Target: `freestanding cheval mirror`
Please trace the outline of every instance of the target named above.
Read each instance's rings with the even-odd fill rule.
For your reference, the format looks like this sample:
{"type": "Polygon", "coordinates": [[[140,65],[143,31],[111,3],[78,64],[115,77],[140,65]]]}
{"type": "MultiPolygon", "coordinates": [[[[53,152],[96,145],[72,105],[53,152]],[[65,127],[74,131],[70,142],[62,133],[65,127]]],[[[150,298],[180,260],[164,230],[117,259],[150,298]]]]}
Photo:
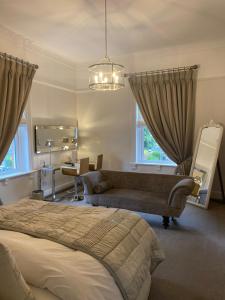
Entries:
{"type": "Polygon", "coordinates": [[[195,196],[190,196],[188,200],[189,203],[202,207],[207,209],[209,204],[210,197],[215,171],[217,164],[220,147],[223,133],[223,128],[220,124],[216,124],[211,120],[207,125],[203,126],[200,130],[198,137],[191,168],[190,176],[192,176],[197,184],[198,188],[195,196]]]}

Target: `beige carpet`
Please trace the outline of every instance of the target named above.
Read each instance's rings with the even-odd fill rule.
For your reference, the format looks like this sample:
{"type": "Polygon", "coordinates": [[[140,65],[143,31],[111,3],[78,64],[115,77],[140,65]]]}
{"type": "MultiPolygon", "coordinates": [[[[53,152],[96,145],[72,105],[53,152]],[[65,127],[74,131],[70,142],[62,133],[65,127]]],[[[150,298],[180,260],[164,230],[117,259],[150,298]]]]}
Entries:
{"type": "MultiPolygon", "coordinates": [[[[156,232],[166,255],[166,259],[158,268],[154,273],[152,277],[152,285],[149,300],[225,300],[225,205],[221,204],[213,203],[208,211],[191,205],[187,205],[183,214],[178,220],[177,225],[171,224],[170,229],[164,230],[161,224],[161,217],[145,214],[141,214],[151,225],[156,232]]],[[[85,205],[84,200],[73,204],[77,205],[85,205]]]]}
{"type": "Polygon", "coordinates": [[[166,255],[166,259],[158,268],[153,275],[152,286],[149,298],[151,300],[225,300],[225,205],[213,203],[208,211],[189,205],[188,204],[183,214],[179,220],[177,226],[173,225],[167,230],[163,230],[160,225],[160,219],[154,216],[144,215],[145,219],[149,221],[156,232],[160,240],[166,255]]]}

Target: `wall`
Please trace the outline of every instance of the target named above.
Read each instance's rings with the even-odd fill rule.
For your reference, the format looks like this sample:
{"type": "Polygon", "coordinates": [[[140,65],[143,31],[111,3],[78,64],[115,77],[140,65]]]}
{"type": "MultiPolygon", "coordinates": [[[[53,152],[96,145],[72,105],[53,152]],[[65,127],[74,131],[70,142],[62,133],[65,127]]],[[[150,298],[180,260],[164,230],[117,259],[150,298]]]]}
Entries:
{"type": "MultiPolygon", "coordinates": [[[[135,104],[133,96],[127,82],[125,88],[116,92],[96,92],[88,90],[88,76],[87,69],[88,63],[80,65],[76,67],[77,75],[76,85],[78,90],[77,95],[77,111],[81,141],[80,151],[80,155],[89,155],[94,158],[100,152],[104,153],[104,168],[117,169],[132,170],[132,163],[135,159],[135,104]]],[[[118,63],[124,64],[129,72],[150,70],[180,66],[200,64],[196,104],[196,136],[200,127],[212,119],[225,125],[225,103],[224,99],[225,91],[225,41],[217,41],[216,43],[208,44],[188,45],[181,47],[164,49],[147,52],[137,53],[115,59],[118,63]]],[[[174,168],[167,168],[155,166],[140,166],[136,169],[140,171],[157,172],[173,172],[174,168]]],[[[223,155],[225,148],[225,139],[223,139],[220,158],[222,170],[225,170],[225,156],[223,155]]],[[[218,196],[220,194],[218,184],[214,184],[214,190],[218,196]]],[[[223,171],[224,183],[225,185],[225,171],[223,171]]]]}
{"type": "MultiPolygon", "coordinates": [[[[76,98],[74,89],[75,79],[75,67],[68,62],[56,56],[37,47],[30,41],[0,25],[0,51],[19,57],[32,63],[38,64],[39,68],[35,75],[29,98],[30,121],[31,129],[35,124],[40,123],[59,125],[71,125],[76,124],[76,98]]],[[[37,188],[38,184],[38,179],[37,172],[23,176],[0,181],[0,196],[5,203],[9,203],[26,196],[30,195],[31,191],[37,188]]],[[[49,159],[49,155],[35,155],[32,149],[32,157],[33,169],[38,169],[44,162],[48,163],[49,159]]],[[[71,178],[58,174],[56,180],[58,188],[71,185],[71,178]]],[[[53,153],[53,162],[57,163],[63,161],[67,160],[67,156],[72,154],[68,152],[62,153],[53,153]]],[[[33,149],[33,131],[32,129],[31,140],[32,147],[33,149]]]]}
{"type": "Polygon", "coordinates": [[[132,144],[132,132],[134,128],[132,120],[133,117],[132,112],[134,103],[129,99],[132,99],[129,89],[124,89],[115,93],[107,92],[103,94],[95,93],[83,93],[78,95],[79,103],[78,107],[79,123],[79,137],[80,141],[79,154],[82,156],[89,156],[93,161],[98,153],[104,153],[104,168],[113,169],[124,169],[132,159],[131,142],[132,144]],[[130,130],[127,129],[130,124],[131,126],[130,130]]]}

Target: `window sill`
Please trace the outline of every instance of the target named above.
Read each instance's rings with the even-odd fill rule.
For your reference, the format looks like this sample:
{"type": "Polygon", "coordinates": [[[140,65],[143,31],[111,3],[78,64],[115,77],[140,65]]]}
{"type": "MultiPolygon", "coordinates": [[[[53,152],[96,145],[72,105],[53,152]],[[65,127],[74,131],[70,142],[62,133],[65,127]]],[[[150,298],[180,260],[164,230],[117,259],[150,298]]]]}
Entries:
{"type": "Polygon", "coordinates": [[[37,172],[39,170],[32,170],[30,171],[24,172],[20,172],[9,174],[5,174],[2,176],[0,176],[0,182],[5,181],[9,179],[11,179],[19,177],[24,176],[37,172]]]}
{"type": "Polygon", "coordinates": [[[154,163],[142,162],[130,162],[131,165],[139,166],[137,165],[146,166],[153,166],[164,167],[168,167],[173,168],[174,168],[174,169],[178,166],[174,164],[168,164],[156,163],[152,162],[154,163]]]}

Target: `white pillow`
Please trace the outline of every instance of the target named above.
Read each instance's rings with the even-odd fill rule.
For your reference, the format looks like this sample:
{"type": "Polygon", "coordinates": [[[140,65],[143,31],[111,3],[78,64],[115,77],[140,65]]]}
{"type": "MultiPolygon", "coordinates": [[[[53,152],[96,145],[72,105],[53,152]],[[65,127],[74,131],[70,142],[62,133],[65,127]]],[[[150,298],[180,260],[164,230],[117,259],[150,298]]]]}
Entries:
{"type": "Polygon", "coordinates": [[[0,243],[0,299],[9,300],[35,300],[35,299],[30,289],[26,283],[22,275],[17,266],[14,258],[11,254],[8,248],[4,245],[0,243]]]}

